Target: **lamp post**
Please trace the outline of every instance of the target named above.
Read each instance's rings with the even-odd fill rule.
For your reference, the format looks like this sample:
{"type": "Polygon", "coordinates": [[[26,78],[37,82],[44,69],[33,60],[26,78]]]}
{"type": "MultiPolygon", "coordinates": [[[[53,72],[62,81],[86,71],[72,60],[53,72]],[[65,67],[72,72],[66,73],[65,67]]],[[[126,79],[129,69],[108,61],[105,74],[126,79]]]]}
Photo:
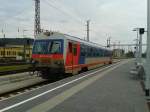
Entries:
{"type": "Polygon", "coordinates": [[[23,59],[25,62],[26,58],[26,45],[25,36],[24,32],[25,34],[25,31],[29,31],[24,29],[23,30],[23,37],[24,41],[23,54],[23,59]]]}
{"type": "Polygon", "coordinates": [[[139,63],[142,63],[142,35],[144,34],[145,30],[144,28],[140,28],[139,31],[140,36],[139,41],[139,63]]]}
{"type": "Polygon", "coordinates": [[[6,36],[3,29],[2,28],[2,33],[4,41],[3,39],[3,57],[4,59],[6,55],[5,52],[6,54],[6,50],[5,46],[6,48],[6,43],[5,38],[6,36]]]}
{"type": "Polygon", "coordinates": [[[146,55],[147,53],[146,57],[145,70],[146,74],[145,87],[145,95],[148,96],[149,96],[150,84],[150,0],[147,0],[147,51],[146,55]]]}
{"type": "Polygon", "coordinates": [[[135,51],[136,63],[138,61],[137,57],[138,59],[138,45],[139,41],[136,37],[136,39],[133,40],[136,41],[135,46],[135,51]]]}
{"type": "Polygon", "coordinates": [[[112,46],[110,44],[111,38],[110,36],[108,39],[107,37],[107,47],[110,48],[112,46]]]}
{"type": "Polygon", "coordinates": [[[131,31],[136,31],[137,33],[137,37],[136,41],[137,39],[136,44],[136,65],[139,61],[139,40],[138,42],[139,38],[139,28],[135,28],[131,31]]]}

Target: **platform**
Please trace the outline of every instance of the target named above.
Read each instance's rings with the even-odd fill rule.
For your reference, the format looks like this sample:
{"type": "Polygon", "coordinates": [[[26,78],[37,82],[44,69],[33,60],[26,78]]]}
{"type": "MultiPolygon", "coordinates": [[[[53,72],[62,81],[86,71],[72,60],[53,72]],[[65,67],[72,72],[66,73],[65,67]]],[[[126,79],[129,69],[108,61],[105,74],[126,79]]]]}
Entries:
{"type": "Polygon", "coordinates": [[[25,111],[30,112],[81,112],[149,112],[148,107],[146,103],[145,96],[139,81],[135,80],[130,77],[130,69],[134,64],[133,60],[128,61],[126,60],[117,65],[115,65],[110,68],[106,70],[95,72],[92,75],[92,72],[85,75],[90,75],[80,80],[79,78],[84,76],[81,75],[83,74],[66,79],[62,80],[50,85],[27,94],[22,95],[15,98],[9,99],[8,101],[4,101],[0,102],[0,112],[2,108],[2,111],[6,110],[8,112],[17,112],[15,111],[21,112],[25,111]],[[70,81],[75,80],[78,79],[78,81],[73,82],[75,83],[70,83],[70,81]],[[43,93],[46,92],[48,93],[43,93]]]}

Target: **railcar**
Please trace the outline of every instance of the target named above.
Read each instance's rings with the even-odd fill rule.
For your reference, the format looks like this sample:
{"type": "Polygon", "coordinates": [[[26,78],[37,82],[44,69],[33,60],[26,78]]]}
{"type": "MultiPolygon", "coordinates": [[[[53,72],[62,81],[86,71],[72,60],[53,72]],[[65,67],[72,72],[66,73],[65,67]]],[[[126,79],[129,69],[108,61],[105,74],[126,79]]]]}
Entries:
{"type": "Polygon", "coordinates": [[[32,57],[34,66],[36,69],[37,70],[42,72],[42,74],[46,73],[46,75],[50,75],[50,73],[67,73],[76,74],[81,71],[84,71],[96,68],[105,64],[111,64],[112,62],[112,51],[106,48],[94,43],[90,42],[88,42],[79,38],[65,34],[63,34],[55,32],[47,32],[39,35],[37,37],[34,42],[33,46],[32,57]]]}

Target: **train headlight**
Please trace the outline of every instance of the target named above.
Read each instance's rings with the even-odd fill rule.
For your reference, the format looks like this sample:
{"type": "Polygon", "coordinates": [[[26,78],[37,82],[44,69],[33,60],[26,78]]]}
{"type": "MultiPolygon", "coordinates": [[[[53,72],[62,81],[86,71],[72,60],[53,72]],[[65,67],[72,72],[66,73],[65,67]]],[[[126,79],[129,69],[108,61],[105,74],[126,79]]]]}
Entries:
{"type": "Polygon", "coordinates": [[[61,62],[60,61],[56,61],[55,64],[60,65],[61,65],[61,62]]]}
{"type": "Polygon", "coordinates": [[[38,63],[38,61],[32,60],[32,64],[34,65],[38,63]]]}
{"type": "Polygon", "coordinates": [[[35,64],[37,62],[34,60],[32,60],[32,64],[35,64]]]}

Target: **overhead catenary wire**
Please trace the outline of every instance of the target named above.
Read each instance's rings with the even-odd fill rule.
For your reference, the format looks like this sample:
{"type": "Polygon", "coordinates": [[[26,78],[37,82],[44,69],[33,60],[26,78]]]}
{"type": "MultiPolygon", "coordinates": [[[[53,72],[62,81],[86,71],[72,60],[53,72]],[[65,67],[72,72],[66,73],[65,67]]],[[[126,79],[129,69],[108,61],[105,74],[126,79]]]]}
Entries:
{"type": "Polygon", "coordinates": [[[25,8],[22,10],[18,12],[14,15],[7,17],[9,18],[4,18],[6,19],[1,21],[3,21],[3,24],[10,24],[7,22],[16,18],[21,15],[23,16],[23,15],[26,11],[26,10],[30,8],[28,7],[26,8],[25,8]]]}
{"type": "MultiPolygon", "coordinates": [[[[4,30],[5,29],[6,32],[6,28],[7,27],[10,25],[11,26],[15,26],[16,28],[16,32],[18,28],[20,31],[20,29],[24,29],[24,28],[25,27],[29,27],[27,28],[25,28],[26,29],[28,29],[30,27],[34,27],[30,25],[26,25],[26,23],[20,22],[22,23],[18,23],[22,25],[22,26],[17,25],[19,24],[10,24],[10,21],[9,23],[10,19],[13,23],[14,20],[12,20],[20,16],[21,14],[23,17],[23,14],[26,10],[28,8],[24,8],[24,9],[20,11],[16,14],[7,19],[2,26],[5,26],[4,30]]],[[[44,0],[41,2],[45,1],[43,2],[47,4],[45,5],[49,5],[47,6],[51,7],[55,9],[62,14],[71,18],[71,20],[75,21],[76,22],[80,25],[83,25],[81,24],[82,22],[82,20],[78,18],[80,17],[78,17],[72,13],[71,15],[69,12],[68,12],[57,7],[53,4],[49,3],[51,2],[47,0],[44,0]]],[[[7,31],[7,32],[11,32],[12,31],[7,31]]]]}
{"type": "Polygon", "coordinates": [[[82,22],[79,18],[78,19],[76,15],[74,16],[63,10],[57,7],[52,4],[47,0],[43,0],[44,4],[45,2],[47,6],[48,5],[50,7],[51,7],[55,9],[62,14],[66,16],[70,17],[79,24],[83,23],[82,22]]]}
{"type": "Polygon", "coordinates": [[[58,4],[60,8],[62,6],[63,9],[66,13],[75,18],[80,22],[82,22],[83,19],[76,13],[74,11],[70,11],[72,10],[72,7],[67,7],[65,6],[64,8],[64,4],[59,0],[50,0],[53,1],[53,5],[55,3],[57,6],[58,4]]]}

